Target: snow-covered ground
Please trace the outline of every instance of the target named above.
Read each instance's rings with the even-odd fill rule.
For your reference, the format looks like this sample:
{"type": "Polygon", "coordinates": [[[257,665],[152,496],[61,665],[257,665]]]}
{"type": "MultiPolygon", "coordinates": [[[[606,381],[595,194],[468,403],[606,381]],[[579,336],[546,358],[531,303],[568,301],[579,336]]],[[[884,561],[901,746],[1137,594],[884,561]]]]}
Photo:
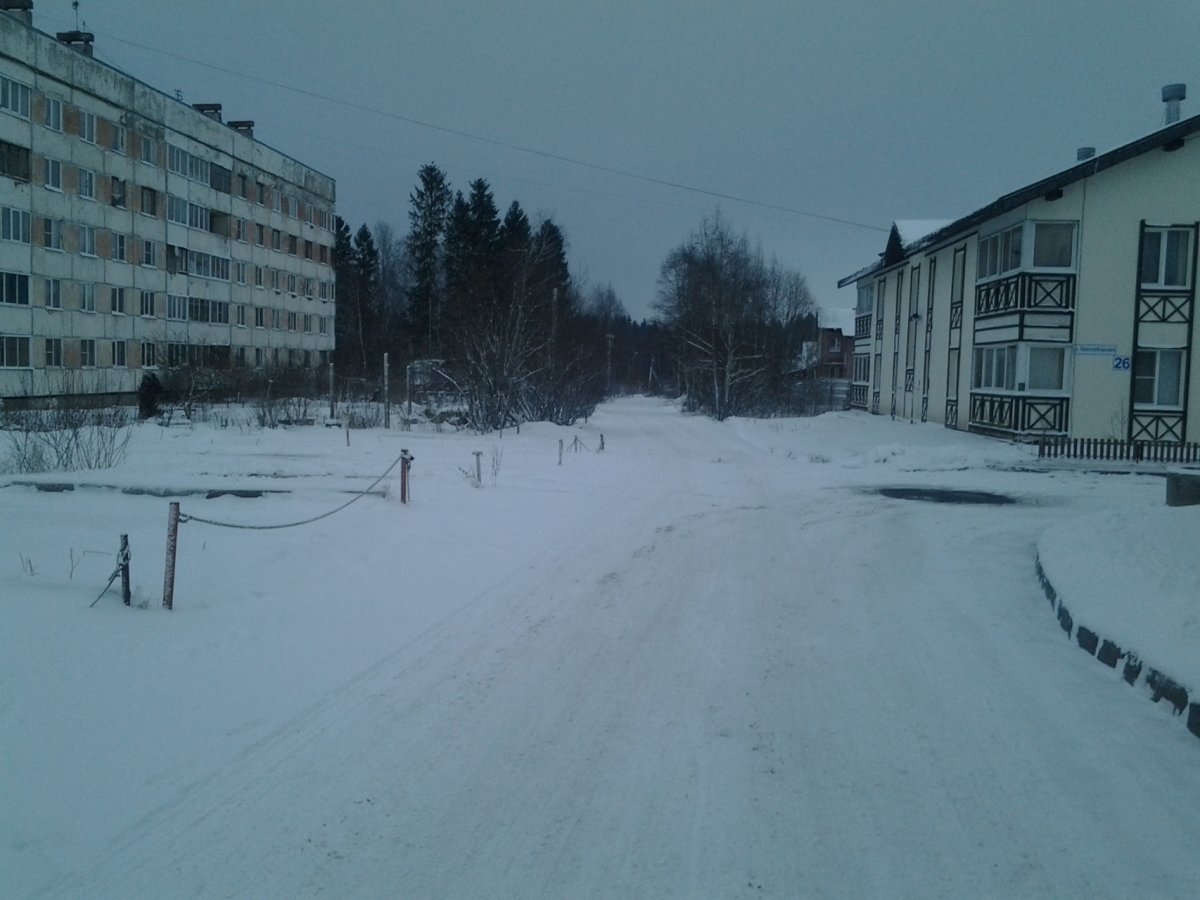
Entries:
{"type": "Polygon", "coordinates": [[[17,897],[326,896],[409,897],[1200,896],[1200,745],[1179,719],[1078,649],[1059,629],[1034,572],[1036,553],[1071,612],[1193,690],[1200,690],[1197,561],[1200,509],[1166,509],[1161,477],[1033,470],[1031,450],[943,429],[850,413],[799,420],[709,422],[653,399],[609,403],[578,429],[536,425],[500,435],[365,431],[285,429],[138,427],[128,460],[115,470],[46,479],[81,485],[71,493],[0,487],[0,895],[17,897]],[[174,612],[160,609],[168,499],[123,493],[116,486],[201,490],[178,498],[185,514],[253,525],[305,519],[342,504],[394,461],[403,446],[415,454],[412,503],[373,494],[309,526],[239,531],[189,521],[181,526],[174,612]],[[880,497],[881,486],[1004,492],[1018,502],[1004,506],[938,504],[880,497]],[[116,587],[89,608],[112,570],[119,533],[130,534],[135,609],[122,607],[116,587]],[[243,488],[279,491],[254,500],[202,492],[243,488]],[[483,484],[473,486],[474,451],[482,451],[483,484]]]}

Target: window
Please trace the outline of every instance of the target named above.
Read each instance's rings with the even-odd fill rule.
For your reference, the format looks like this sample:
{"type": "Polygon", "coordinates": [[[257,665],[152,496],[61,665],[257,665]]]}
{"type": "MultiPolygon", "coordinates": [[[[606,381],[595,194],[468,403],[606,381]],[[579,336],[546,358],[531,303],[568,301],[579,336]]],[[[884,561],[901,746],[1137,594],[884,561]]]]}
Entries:
{"type": "Polygon", "coordinates": [[[186,321],[188,309],[188,299],[186,296],[174,295],[167,295],[167,309],[166,318],[169,320],[186,321]]]}
{"type": "Polygon", "coordinates": [[[236,324],[240,327],[246,327],[246,309],[245,305],[239,305],[236,306],[236,324]]]}
{"type": "Polygon", "coordinates": [[[243,173],[239,173],[237,177],[238,179],[238,195],[245,199],[250,199],[249,188],[249,183],[248,176],[243,173]]]}
{"type": "Polygon", "coordinates": [[[315,258],[314,243],[310,240],[305,240],[304,247],[304,257],[309,260],[314,260],[315,258]]]}
{"type": "Polygon", "coordinates": [[[270,277],[272,289],[279,293],[280,290],[280,271],[276,269],[270,269],[270,277]]]}
{"type": "Polygon", "coordinates": [[[1047,390],[1062,390],[1064,386],[1065,350],[1061,347],[1031,347],[1029,351],[1028,374],[1027,386],[1030,391],[1047,390]]]}
{"type": "Polygon", "coordinates": [[[248,241],[248,224],[245,219],[237,218],[235,221],[235,236],[237,241],[244,243],[248,241]]]}
{"type": "Polygon", "coordinates": [[[272,201],[272,209],[277,212],[282,212],[282,194],[278,189],[274,189],[271,191],[272,201]]]}
{"type": "Polygon", "coordinates": [[[282,324],[282,311],[276,308],[271,310],[272,316],[272,328],[276,330],[281,330],[282,324]]]}
{"type": "Polygon", "coordinates": [[[172,195],[168,195],[167,214],[168,221],[184,225],[188,225],[188,212],[189,204],[185,199],[172,195]]]}
{"type": "Polygon", "coordinates": [[[1142,236],[1140,281],[1143,286],[1170,287],[1186,288],[1189,284],[1190,238],[1192,230],[1179,228],[1175,229],[1146,228],[1142,236]]]}
{"type": "Polygon", "coordinates": [[[157,216],[157,193],[153,188],[145,187],[141,187],[141,212],[148,215],[157,216]]]}
{"type": "MultiPolygon", "coordinates": [[[[328,318],[321,315],[318,319],[319,333],[325,336],[328,332],[328,318]]],[[[860,359],[865,363],[869,364],[867,356],[857,357],[856,360],[860,359]]],[[[862,380],[866,380],[865,372],[862,380]]]]}
{"type": "Polygon", "coordinates": [[[209,313],[209,321],[218,324],[229,324],[230,320],[229,309],[230,303],[222,301],[208,301],[209,313]]]}
{"type": "Polygon", "coordinates": [[[141,343],[142,361],[143,368],[157,368],[157,362],[156,345],[151,342],[145,342],[141,343]]]}
{"type": "Polygon", "coordinates": [[[981,280],[997,276],[1021,268],[1021,259],[1022,225],[1017,225],[979,240],[976,279],[981,280]]]}
{"type": "Polygon", "coordinates": [[[110,309],[113,314],[124,315],[125,311],[125,289],[121,287],[110,287],[110,309]]]}
{"type": "Polygon", "coordinates": [[[114,124],[111,141],[111,149],[115,152],[124,155],[126,151],[126,128],[114,124]]]}
{"type": "Polygon", "coordinates": [[[60,100],[50,98],[46,98],[44,109],[44,125],[54,131],[62,131],[62,124],[63,120],[62,111],[62,104],[60,100]]]}
{"type": "Polygon", "coordinates": [[[140,292],[140,315],[144,317],[154,317],[155,313],[155,309],[154,292],[144,290],[140,292]]]}
{"type": "Polygon", "coordinates": [[[80,253],[89,256],[96,256],[96,230],[94,226],[80,225],[79,227],[80,253]]]}
{"type": "Polygon", "coordinates": [[[280,251],[282,248],[282,235],[280,231],[276,229],[272,229],[271,236],[271,246],[273,250],[280,251]]]}
{"type": "Polygon", "coordinates": [[[113,232],[112,235],[112,259],[118,261],[126,261],[127,257],[126,248],[126,235],[113,232]]]}
{"type": "Polygon", "coordinates": [[[200,322],[207,322],[209,319],[209,313],[208,302],[205,298],[192,297],[188,297],[188,309],[187,316],[189,321],[200,322]]]}
{"type": "Polygon", "coordinates": [[[265,328],[265,309],[261,307],[256,307],[254,310],[254,324],[256,328],[265,328]]]}
{"type": "Polygon", "coordinates": [[[96,346],[96,341],[93,339],[84,339],[80,341],[80,365],[83,367],[95,367],[97,363],[96,346]]]}
{"type": "Polygon", "coordinates": [[[0,173],[14,179],[26,181],[30,179],[31,170],[29,149],[5,142],[0,140],[0,173]]]}
{"type": "Polygon", "coordinates": [[[265,364],[265,356],[264,349],[260,347],[256,347],[254,351],[254,364],[256,368],[262,368],[265,364]]]}
{"type": "Polygon", "coordinates": [[[298,238],[294,235],[288,235],[288,253],[292,255],[297,255],[298,251],[298,238]]]}
{"type": "Polygon", "coordinates": [[[31,240],[31,221],[29,212],[7,207],[0,207],[0,239],[29,244],[31,240]]]}
{"type": "Polygon", "coordinates": [[[296,278],[295,274],[287,274],[287,286],[288,292],[294,295],[296,294],[296,278]]]}
{"type": "Polygon", "coordinates": [[[95,199],[95,175],[92,171],[85,169],[79,169],[79,197],[91,200],[95,199]]]}
{"type": "Polygon", "coordinates": [[[211,213],[208,208],[200,205],[188,203],[188,226],[200,230],[209,231],[211,224],[211,213]]]}
{"type": "Polygon", "coordinates": [[[228,194],[232,193],[232,171],[214,163],[209,165],[209,186],[215,190],[228,194]]]}
{"type": "Polygon", "coordinates": [[[1183,360],[1183,351],[1179,349],[1151,349],[1136,351],[1134,362],[1134,404],[1171,408],[1181,408],[1181,399],[1183,360]]]}
{"type": "Polygon", "coordinates": [[[256,182],[256,201],[258,205],[266,205],[266,200],[267,188],[262,182],[256,182]]]}
{"type": "Polygon", "coordinates": [[[247,264],[240,261],[235,264],[236,280],[237,284],[246,284],[246,268],[247,264]]]}
{"type": "Polygon", "coordinates": [[[0,336],[0,368],[30,368],[30,337],[0,336]]]}
{"type": "Polygon", "coordinates": [[[63,224],[61,220],[56,220],[47,218],[43,220],[43,245],[48,249],[60,251],[63,250],[63,224]]]}
{"type": "Polygon", "coordinates": [[[186,366],[188,362],[187,355],[188,345],[181,343],[169,343],[167,346],[167,363],[168,367],[186,366]]]}
{"type": "Polygon", "coordinates": [[[47,278],[45,281],[45,307],[52,309],[61,309],[62,305],[61,298],[62,284],[60,279],[54,278],[47,278]]]}
{"type": "Polygon", "coordinates": [[[62,342],[62,338],[47,338],[45,341],[45,357],[44,364],[46,368],[57,368],[63,366],[62,342]]]}
{"type": "Polygon", "coordinates": [[[122,368],[126,367],[127,363],[126,346],[126,341],[122,340],[114,340],[111,345],[112,353],[112,366],[122,368]]]}
{"type": "Polygon", "coordinates": [[[94,144],[96,141],[96,117],[93,113],[82,112],[80,115],[80,136],[83,141],[94,144]]]}
{"type": "Polygon", "coordinates": [[[62,181],[61,162],[57,160],[46,158],[43,161],[43,167],[44,185],[49,189],[57,191],[61,191],[62,181]]]}
{"type": "Polygon", "coordinates": [[[150,267],[156,267],[157,263],[156,250],[157,245],[153,240],[144,240],[142,243],[142,251],[141,264],[150,267]]]}
{"type": "Polygon", "coordinates": [[[1036,268],[1053,268],[1064,269],[1071,268],[1073,264],[1073,252],[1075,227],[1073,223],[1037,222],[1034,226],[1033,265],[1036,268]]]}
{"type": "Polygon", "coordinates": [[[256,287],[262,288],[264,285],[264,278],[263,267],[259,266],[254,266],[254,283],[256,287]]]}
{"type": "Polygon", "coordinates": [[[141,139],[141,161],[152,165],[156,164],[156,141],[151,137],[142,134],[141,139]]]}
{"type": "Polygon", "coordinates": [[[297,331],[297,313],[290,311],[287,314],[287,331],[297,331]]]}
{"type": "Polygon", "coordinates": [[[16,272],[0,272],[0,304],[12,304],[18,306],[29,306],[29,275],[20,275],[16,272]]]}
{"type": "Polygon", "coordinates": [[[209,183],[210,177],[209,163],[200,158],[187,153],[187,177],[191,180],[206,184],[209,183]]]}
{"type": "Polygon", "coordinates": [[[313,330],[312,323],[313,318],[311,314],[303,314],[303,331],[306,333],[312,333],[313,330]]]}
{"type": "Polygon", "coordinates": [[[124,208],[126,204],[126,185],[125,181],[114,176],[111,180],[111,206],[124,208]]]}
{"type": "Polygon", "coordinates": [[[1013,390],[1015,386],[1016,352],[1015,345],[975,348],[973,389],[1013,390]]]}
{"type": "Polygon", "coordinates": [[[30,118],[31,92],[30,87],[0,75],[0,108],[20,117],[26,119],[30,118]]]}
{"type": "Polygon", "coordinates": [[[95,285],[91,283],[85,283],[81,285],[81,310],[88,312],[95,312],[96,308],[95,301],[95,285]]]}
{"type": "Polygon", "coordinates": [[[265,227],[261,224],[255,224],[256,244],[260,246],[265,245],[265,227]]]}

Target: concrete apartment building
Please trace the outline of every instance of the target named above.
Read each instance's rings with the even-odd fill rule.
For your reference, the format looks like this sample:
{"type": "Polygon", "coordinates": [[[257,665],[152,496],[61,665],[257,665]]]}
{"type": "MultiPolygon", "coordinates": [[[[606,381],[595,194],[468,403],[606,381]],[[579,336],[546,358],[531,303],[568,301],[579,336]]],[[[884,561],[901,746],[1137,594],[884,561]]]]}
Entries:
{"type": "Polygon", "coordinates": [[[1196,319],[1197,248],[1200,243],[1200,117],[1178,118],[1184,85],[1163,88],[1167,125],[1135,141],[1101,154],[1083,147],[1075,164],[950,222],[896,222],[880,259],[838,283],[858,287],[851,405],[866,410],[1023,440],[1055,436],[1172,443],[1200,441],[1200,361],[1196,319]]]}
{"type": "Polygon", "coordinates": [[[223,122],[219,104],[188,105],[92,58],[92,34],[71,31],[53,37],[32,28],[32,0],[0,0],[0,403],[16,405],[74,393],[125,395],[135,391],[145,372],[178,367],[311,368],[328,362],[334,345],[334,272],[332,266],[335,181],[254,139],[252,121],[223,122]]]}

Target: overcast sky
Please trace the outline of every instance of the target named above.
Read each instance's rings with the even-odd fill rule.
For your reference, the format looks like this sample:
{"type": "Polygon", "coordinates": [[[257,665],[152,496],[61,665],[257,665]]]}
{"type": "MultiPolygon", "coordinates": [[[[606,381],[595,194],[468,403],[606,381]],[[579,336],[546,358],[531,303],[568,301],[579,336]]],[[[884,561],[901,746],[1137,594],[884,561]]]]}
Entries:
{"type": "MultiPolygon", "coordinates": [[[[1200,114],[1200,0],[766,0],[762,2],[509,0],[503,3],[387,0],[188,0],[80,0],[82,26],[96,34],[96,57],[189,102],[223,102],[225,119],[255,119],[258,139],[337,179],[338,211],[353,227],[383,220],[406,232],[409,195],[421,164],[434,161],[463,191],[475,177],[488,179],[501,212],[516,198],[533,218],[550,215],[567,234],[572,271],[592,283],[610,282],[634,316],[650,315],[660,263],[715,208],[768,254],[803,272],[822,305],[852,307],[854,298],[835,281],[874,260],[894,219],[953,219],[1073,162],[1077,146],[1112,148],[1162,125],[1161,85],[1178,81],[1190,85],[1182,115],[1200,114]],[[756,205],[662,185],[657,180],[753,201],[756,205]]],[[[70,0],[34,0],[34,26],[51,33],[76,26],[70,0]]]]}

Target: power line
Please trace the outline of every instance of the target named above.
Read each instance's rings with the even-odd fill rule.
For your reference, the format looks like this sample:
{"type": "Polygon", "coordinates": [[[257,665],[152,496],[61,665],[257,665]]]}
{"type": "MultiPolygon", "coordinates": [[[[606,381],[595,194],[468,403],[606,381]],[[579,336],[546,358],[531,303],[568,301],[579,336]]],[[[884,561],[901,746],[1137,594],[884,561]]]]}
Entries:
{"type": "Polygon", "coordinates": [[[886,233],[890,229],[780,204],[771,203],[601,164],[537,148],[489,137],[464,130],[442,125],[350,100],[339,98],[210,63],[104,33],[106,39],[169,58],[185,62],[238,78],[271,86],[284,91],[401,122],[418,127],[590,170],[704,196],[786,213],[833,224],[886,233]]]}

